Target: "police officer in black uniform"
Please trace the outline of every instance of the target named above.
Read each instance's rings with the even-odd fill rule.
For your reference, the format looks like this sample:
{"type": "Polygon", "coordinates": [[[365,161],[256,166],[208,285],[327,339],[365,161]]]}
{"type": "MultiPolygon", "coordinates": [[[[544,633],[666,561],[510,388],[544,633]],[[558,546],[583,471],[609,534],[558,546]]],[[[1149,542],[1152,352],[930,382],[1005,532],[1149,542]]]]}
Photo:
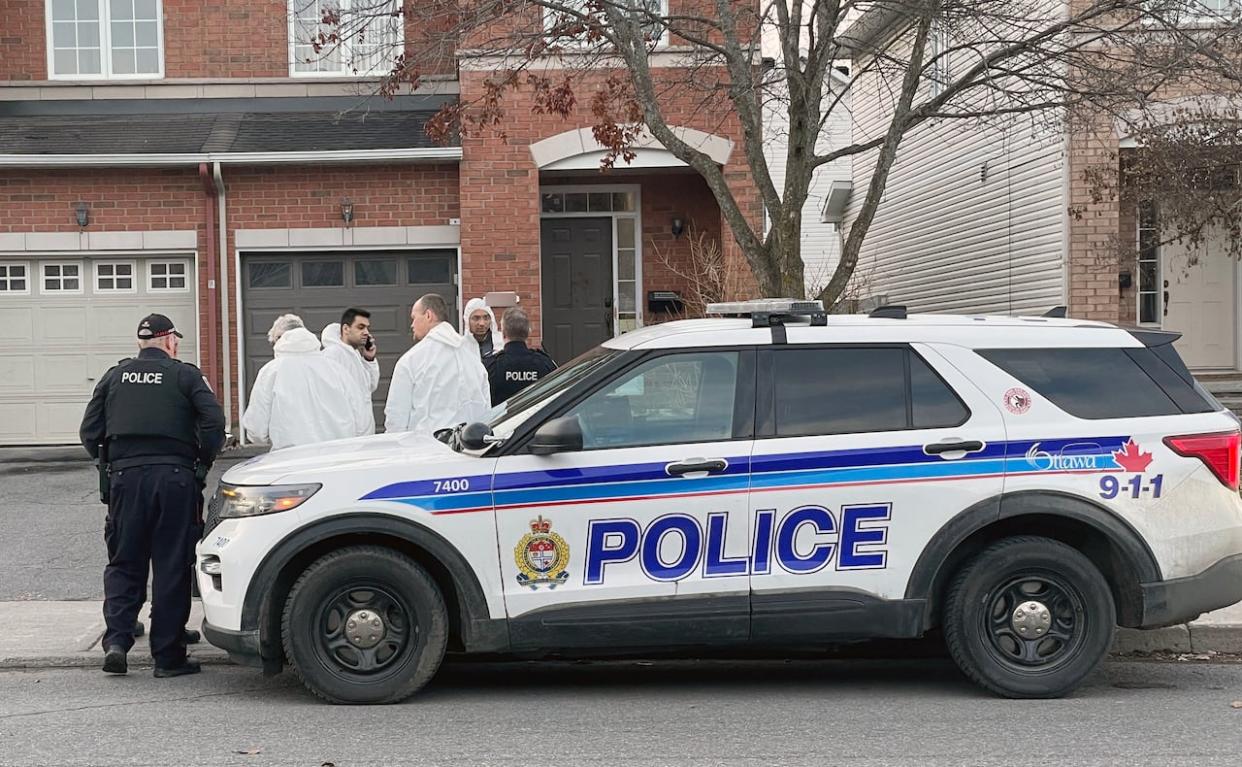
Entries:
{"type": "Polygon", "coordinates": [[[484,357],[484,364],[488,374],[492,404],[496,405],[507,400],[555,369],[557,364],[542,350],[530,350],[527,345],[529,334],[529,319],[521,308],[515,306],[506,310],[502,318],[502,332],[505,342],[503,348],[484,357]]]}
{"type": "Polygon", "coordinates": [[[157,678],[197,673],[200,664],[186,655],[186,625],[190,610],[193,549],[201,523],[202,485],[209,467],[224,443],[225,418],[220,405],[198,368],[175,359],[181,336],[167,316],[152,313],[141,321],[137,333],[140,354],[111,368],[100,380],[87,407],[80,430],[83,445],[108,473],[101,481],[101,492],[107,491],[108,514],[104,533],[110,560],[104,572],[105,673],[127,673],[127,653],[132,646],[136,620],[146,596],[148,567],[153,574],[150,643],[157,678]]]}

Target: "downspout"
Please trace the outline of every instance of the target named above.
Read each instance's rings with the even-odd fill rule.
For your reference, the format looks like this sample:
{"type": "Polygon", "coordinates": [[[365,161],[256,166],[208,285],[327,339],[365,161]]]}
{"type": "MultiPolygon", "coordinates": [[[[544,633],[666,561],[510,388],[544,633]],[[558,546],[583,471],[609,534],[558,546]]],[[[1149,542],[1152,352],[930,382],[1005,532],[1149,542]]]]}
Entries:
{"type": "Polygon", "coordinates": [[[205,223],[206,245],[205,262],[207,275],[207,294],[206,353],[205,358],[200,359],[208,380],[216,383],[217,390],[219,390],[218,367],[218,329],[223,327],[217,323],[217,285],[216,264],[214,259],[216,231],[215,224],[215,207],[213,203],[217,191],[211,182],[207,163],[199,163],[199,175],[205,194],[205,223]]]}
{"type": "MultiPolygon", "coordinates": [[[[221,307],[221,329],[224,402],[223,406],[227,424],[233,424],[232,371],[232,364],[229,328],[230,305],[228,284],[220,291],[221,307]]],[[[226,212],[226,190],[222,175],[221,163],[217,160],[213,164],[213,178],[218,210],[217,222],[218,226],[219,272],[222,281],[227,282],[228,268],[228,248],[226,212]]]]}

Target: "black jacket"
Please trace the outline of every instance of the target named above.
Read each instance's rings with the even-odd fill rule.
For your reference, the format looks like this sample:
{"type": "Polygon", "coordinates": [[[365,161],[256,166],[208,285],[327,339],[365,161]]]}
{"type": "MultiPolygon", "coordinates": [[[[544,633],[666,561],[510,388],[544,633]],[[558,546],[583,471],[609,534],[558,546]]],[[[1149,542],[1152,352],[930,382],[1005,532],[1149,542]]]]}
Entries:
{"type": "Polygon", "coordinates": [[[509,341],[502,349],[484,357],[484,364],[488,374],[492,404],[496,405],[505,401],[557,368],[555,362],[543,350],[530,350],[523,341],[509,341]]]}
{"type": "Polygon", "coordinates": [[[98,459],[100,445],[107,440],[109,462],[113,464],[170,463],[211,465],[225,442],[225,418],[222,408],[201,372],[195,365],[171,359],[162,349],[142,349],[136,359],[122,360],[100,379],[87,406],[80,429],[81,442],[92,458],[98,459]],[[135,403],[144,398],[119,396],[121,386],[150,383],[159,372],[169,376],[163,388],[138,405],[117,403],[135,403]],[[109,415],[115,428],[118,423],[131,424],[126,434],[109,433],[109,415]],[[112,407],[137,408],[131,412],[109,413],[110,402],[112,407]],[[141,374],[132,373],[136,369],[155,371],[141,374]],[[128,380],[122,379],[128,371],[128,380]]]}

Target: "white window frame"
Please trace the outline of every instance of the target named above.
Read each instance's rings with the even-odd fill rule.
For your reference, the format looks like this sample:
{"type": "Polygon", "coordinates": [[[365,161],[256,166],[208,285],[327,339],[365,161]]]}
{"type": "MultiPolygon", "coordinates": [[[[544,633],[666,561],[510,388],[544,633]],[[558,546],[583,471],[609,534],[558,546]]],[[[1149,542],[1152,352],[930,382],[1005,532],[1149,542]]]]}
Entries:
{"type": "MultiPolygon", "coordinates": [[[[1242,11],[1242,0],[1227,0],[1224,4],[1226,9],[1211,9],[1194,0],[1179,0],[1186,6],[1174,21],[1173,25],[1180,28],[1203,28],[1228,25],[1234,23],[1229,14],[1232,11],[1242,11]]],[[[1156,20],[1148,17],[1143,20],[1143,26],[1158,28],[1162,25],[1156,20]]]]}
{"type": "Polygon", "coordinates": [[[0,268],[5,268],[6,272],[4,276],[0,276],[0,282],[3,286],[0,290],[0,297],[7,296],[24,296],[31,295],[32,291],[32,282],[33,272],[30,262],[20,261],[6,261],[0,263],[0,268]],[[24,290],[13,290],[9,288],[10,280],[14,279],[7,269],[16,266],[20,266],[24,268],[26,286],[24,290]]]}
{"type": "Polygon", "coordinates": [[[39,286],[39,294],[52,296],[67,295],[83,295],[85,280],[85,264],[81,261],[67,260],[69,261],[45,261],[39,262],[39,276],[38,280],[39,286]],[[78,286],[77,290],[64,289],[63,284],[65,277],[62,269],[66,266],[76,266],[78,270],[77,276],[78,286]],[[45,280],[49,278],[45,270],[51,266],[61,267],[61,273],[53,278],[60,280],[61,288],[55,289],[48,289],[45,280]]]}
{"type": "Polygon", "coordinates": [[[157,80],[165,78],[165,45],[163,0],[155,0],[157,13],[158,73],[112,74],[111,17],[111,5],[109,0],[97,0],[99,8],[101,73],[95,74],[57,74],[55,70],[55,53],[53,33],[53,0],[45,0],[46,58],[48,80],[89,81],[132,80],[157,80]]]}
{"type": "MultiPolygon", "coordinates": [[[[556,38],[554,43],[558,46],[569,49],[583,49],[597,45],[584,39],[556,38]]],[[[552,19],[552,9],[544,7],[542,11],[541,25],[544,32],[548,33],[552,19]]],[[[669,30],[665,26],[661,31],[661,37],[655,41],[655,48],[659,49],[669,47],[669,30]]],[[[667,18],[669,14],[669,0],[660,0],[660,15],[667,18]]],[[[554,40],[550,36],[547,40],[554,40]]]]}
{"type": "MultiPolygon", "coordinates": [[[[372,69],[355,72],[350,64],[352,57],[352,47],[341,41],[336,44],[344,48],[340,68],[335,70],[310,72],[297,70],[298,60],[296,56],[296,6],[305,4],[311,0],[289,0],[286,4],[288,36],[288,68],[290,77],[315,79],[366,78],[387,74],[391,68],[392,58],[386,58],[377,63],[372,69]]],[[[405,43],[405,17],[403,12],[399,29],[399,38],[392,43],[394,47],[404,51],[405,43]]],[[[353,0],[338,0],[342,11],[347,11],[353,0]]],[[[404,8],[403,0],[392,0],[392,5],[404,8]]],[[[369,7],[375,5],[375,0],[359,0],[369,7]]]]}
{"type": "Polygon", "coordinates": [[[192,272],[188,259],[155,259],[147,262],[146,275],[146,288],[148,293],[161,294],[173,294],[190,293],[191,287],[192,272]],[[184,266],[184,275],[175,275],[168,273],[161,275],[154,274],[153,267],[157,265],[178,265],[184,266]],[[184,276],[185,286],[181,288],[171,287],[171,279],[177,276],[184,276]],[[156,277],[161,277],[169,281],[169,287],[159,288],[155,287],[153,282],[156,277]]]}
{"type": "Polygon", "coordinates": [[[133,260],[99,260],[92,263],[94,277],[93,284],[93,291],[98,294],[136,294],[139,278],[137,262],[133,260]],[[115,287],[116,280],[127,276],[130,280],[131,287],[127,289],[115,287]],[[129,266],[130,270],[129,275],[117,275],[115,271],[117,266],[129,266]],[[113,267],[113,275],[100,275],[100,267],[109,266],[113,267]],[[108,288],[102,287],[100,283],[101,279],[112,279],[114,287],[108,288]]]}
{"type": "Polygon", "coordinates": [[[1164,314],[1163,251],[1159,243],[1159,211],[1153,208],[1151,215],[1154,226],[1144,226],[1145,218],[1144,203],[1139,203],[1136,212],[1135,230],[1136,234],[1136,267],[1133,281],[1135,297],[1135,321],[1137,325],[1157,328],[1162,327],[1164,314]],[[1144,229],[1154,232],[1157,242],[1153,247],[1155,258],[1146,260],[1149,262],[1154,261],[1156,267],[1155,286],[1154,290],[1144,290],[1142,280],[1142,266],[1144,262],[1141,245],[1144,229]],[[1142,303],[1144,295],[1155,295],[1155,319],[1144,321],[1142,315],[1142,303]]]}

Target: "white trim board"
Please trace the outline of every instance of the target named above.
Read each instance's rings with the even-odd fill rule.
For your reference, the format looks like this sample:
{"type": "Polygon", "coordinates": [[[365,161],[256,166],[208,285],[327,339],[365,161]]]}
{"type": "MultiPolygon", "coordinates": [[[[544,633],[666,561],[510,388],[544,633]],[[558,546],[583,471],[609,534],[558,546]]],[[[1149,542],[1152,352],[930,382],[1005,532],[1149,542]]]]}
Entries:
{"type": "Polygon", "coordinates": [[[438,226],[385,227],[344,227],[289,229],[240,229],[234,231],[234,248],[247,250],[266,249],[362,248],[445,247],[457,247],[461,241],[459,224],[438,226]]]}
{"type": "Polygon", "coordinates": [[[0,233],[0,254],[11,253],[47,253],[97,251],[189,251],[197,249],[197,230],[164,230],[139,232],[134,231],[112,232],[56,232],[0,233]]]}

